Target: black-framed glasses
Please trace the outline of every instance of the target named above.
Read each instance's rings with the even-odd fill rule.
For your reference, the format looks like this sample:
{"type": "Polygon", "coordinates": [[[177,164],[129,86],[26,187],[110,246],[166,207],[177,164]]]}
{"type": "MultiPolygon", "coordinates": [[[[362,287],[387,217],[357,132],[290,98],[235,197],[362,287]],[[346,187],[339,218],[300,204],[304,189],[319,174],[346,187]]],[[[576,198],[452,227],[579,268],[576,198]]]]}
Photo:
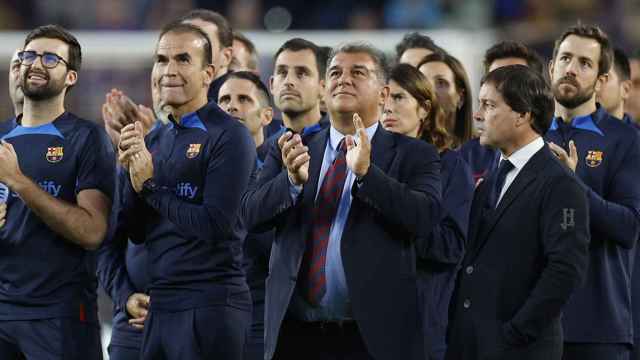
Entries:
{"type": "Polygon", "coordinates": [[[57,54],[46,52],[39,54],[35,51],[29,50],[31,51],[22,51],[18,53],[18,57],[22,65],[28,66],[32,65],[38,57],[41,57],[41,61],[43,66],[50,69],[55,68],[59,62],[63,62],[69,69],[69,63],[57,54]]]}

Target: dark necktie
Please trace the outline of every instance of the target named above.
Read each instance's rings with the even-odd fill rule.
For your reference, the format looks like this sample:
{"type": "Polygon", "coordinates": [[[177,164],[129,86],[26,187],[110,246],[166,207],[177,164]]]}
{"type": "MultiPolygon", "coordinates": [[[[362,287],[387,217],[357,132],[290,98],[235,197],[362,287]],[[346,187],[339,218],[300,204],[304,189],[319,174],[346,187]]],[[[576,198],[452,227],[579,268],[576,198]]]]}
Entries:
{"type": "Polygon", "coordinates": [[[497,205],[499,197],[505,182],[507,174],[513,169],[514,169],[514,165],[510,161],[505,159],[501,161],[497,170],[495,181],[493,182],[491,192],[489,198],[489,202],[491,209],[495,209],[497,205]]]}
{"type": "Polygon", "coordinates": [[[310,232],[308,236],[301,269],[303,294],[306,300],[313,306],[317,306],[320,302],[326,291],[325,265],[331,225],[336,214],[341,197],[347,173],[346,158],[346,145],[343,138],[338,145],[339,151],[325,175],[312,212],[312,222],[310,232]]]}

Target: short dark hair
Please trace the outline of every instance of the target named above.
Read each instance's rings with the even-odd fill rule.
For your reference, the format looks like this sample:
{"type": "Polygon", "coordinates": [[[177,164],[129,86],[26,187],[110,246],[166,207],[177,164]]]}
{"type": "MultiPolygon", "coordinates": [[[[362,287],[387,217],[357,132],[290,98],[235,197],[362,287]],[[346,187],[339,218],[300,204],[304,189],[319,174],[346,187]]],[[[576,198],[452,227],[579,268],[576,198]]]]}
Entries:
{"type": "Polygon", "coordinates": [[[488,73],[493,62],[500,59],[509,58],[517,58],[525,60],[528,66],[533,70],[541,74],[544,74],[544,67],[542,59],[536,51],[519,42],[513,41],[503,41],[494,45],[486,51],[484,58],[484,67],[485,73],[488,73]]]}
{"type": "Polygon", "coordinates": [[[487,74],[482,79],[481,84],[492,84],[501,94],[507,105],[514,111],[520,113],[531,113],[532,119],[532,129],[541,135],[544,135],[548,129],[554,112],[554,99],[550,88],[544,77],[539,73],[524,65],[511,65],[498,68],[487,74]]]}
{"type": "Polygon", "coordinates": [[[597,41],[600,46],[600,56],[598,64],[598,75],[607,74],[609,71],[613,62],[613,52],[611,43],[606,33],[597,26],[593,25],[585,25],[578,23],[565,31],[555,42],[553,53],[553,59],[555,62],[559,47],[566,38],[572,35],[580,37],[587,38],[597,41]]]}
{"type": "Polygon", "coordinates": [[[271,102],[271,96],[267,87],[266,86],[255,73],[248,71],[236,71],[228,74],[225,79],[222,85],[231,79],[238,79],[245,80],[249,81],[255,85],[259,92],[262,99],[260,99],[262,107],[270,106],[271,102]]]}
{"type": "Polygon", "coordinates": [[[396,60],[399,60],[406,50],[413,48],[420,48],[429,50],[433,52],[445,52],[442,48],[435,44],[435,43],[429,36],[422,34],[418,32],[410,32],[405,34],[403,38],[396,46],[396,60]]]}
{"type": "Polygon", "coordinates": [[[203,66],[211,64],[213,59],[211,48],[211,43],[209,38],[205,32],[200,28],[196,26],[179,21],[175,21],[168,24],[163,27],[158,38],[158,42],[166,33],[173,33],[180,34],[191,33],[196,35],[206,41],[203,48],[203,66]]]}
{"type": "Polygon", "coordinates": [[[349,43],[342,44],[332,49],[332,50],[327,61],[327,67],[335,56],[341,53],[353,54],[356,53],[365,53],[373,60],[375,67],[376,78],[382,83],[386,83],[388,71],[388,63],[385,55],[383,52],[367,42],[351,42],[349,43]]]}
{"type": "Polygon", "coordinates": [[[247,49],[251,55],[251,59],[249,64],[249,68],[254,69],[258,69],[258,57],[257,50],[253,42],[240,32],[234,31],[233,34],[233,40],[236,40],[242,43],[247,49]]]}
{"type": "Polygon", "coordinates": [[[180,18],[178,22],[184,22],[197,19],[216,25],[217,29],[217,39],[223,48],[228,47],[232,47],[233,41],[233,30],[227,19],[219,13],[208,9],[194,9],[180,18]]]}
{"type": "Polygon", "coordinates": [[[309,50],[313,53],[316,61],[316,65],[319,76],[320,79],[324,79],[326,66],[326,61],[323,61],[320,48],[314,43],[308,40],[301,38],[293,38],[286,41],[276,52],[274,56],[274,63],[276,62],[280,54],[285,51],[298,52],[298,51],[309,50]]]}
{"type": "Polygon", "coordinates": [[[456,111],[456,115],[454,129],[454,133],[459,143],[455,144],[457,146],[461,145],[472,138],[473,123],[472,118],[473,109],[472,90],[467,73],[462,64],[457,58],[447,53],[435,52],[435,53],[425,56],[418,65],[416,69],[420,69],[424,64],[432,62],[441,62],[445,64],[450,68],[454,75],[455,86],[458,91],[463,90],[462,96],[463,102],[462,107],[456,111]]]}
{"type": "Polygon", "coordinates": [[[631,74],[630,63],[629,59],[624,51],[620,48],[614,48],[614,64],[613,69],[616,73],[622,82],[631,79],[631,74]]]}
{"type": "Polygon", "coordinates": [[[77,72],[81,69],[82,58],[81,47],[75,36],[59,25],[51,24],[38,27],[31,31],[27,36],[24,43],[24,49],[32,41],[39,38],[47,38],[56,39],[61,41],[68,45],[68,68],[77,72]]]}

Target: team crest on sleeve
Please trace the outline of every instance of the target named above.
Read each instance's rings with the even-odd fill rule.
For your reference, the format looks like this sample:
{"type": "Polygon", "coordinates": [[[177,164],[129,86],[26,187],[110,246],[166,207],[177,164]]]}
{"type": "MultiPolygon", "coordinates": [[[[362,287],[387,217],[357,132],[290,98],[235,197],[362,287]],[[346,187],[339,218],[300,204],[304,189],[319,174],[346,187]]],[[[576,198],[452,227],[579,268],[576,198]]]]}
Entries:
{"type": "Polygon", "coordinates": [[[62,160],[64,154],[63,153],[63,147],[61,146],[59,147],[48,147],[47,149],[46,158],[48,162],[52,163],[56,163],[62,160]]]}
{"type": "Polygon", "coordinates": [[[190,159],[197,157],[200,152],[202,144],[190,144],[188,148],[186,153],[186,157],[190,159]]]}
{"type": "Polygon", "coordinates": [[[596,167],[598,166],[602,163],[603,159],[603,151],[589,150],[585,158],[587,166],[592,167],[596,167]]]}

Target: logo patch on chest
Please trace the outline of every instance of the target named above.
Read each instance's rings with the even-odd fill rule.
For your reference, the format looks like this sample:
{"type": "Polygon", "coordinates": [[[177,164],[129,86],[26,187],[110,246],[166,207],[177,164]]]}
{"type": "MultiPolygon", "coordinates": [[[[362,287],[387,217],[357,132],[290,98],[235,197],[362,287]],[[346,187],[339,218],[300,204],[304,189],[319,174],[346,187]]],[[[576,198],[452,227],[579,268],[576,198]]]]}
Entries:
{"type": "Polygon", "coordinates": [[[596,167],[600,165],[602,163],[603,159],[603,151],[589,150],[585,158],[585,159],[587,166],[592,167],[596,167]]]}
{"type": "Polygon", "coordinates": [[[47,161],[51,163],[56,163],[62,160],[64,154],[63,153],[63,147],[48,147],[47,151],[46,156],[47,161]]]}
{"type": "Polygon", "coordinates": [[[186,157],[190,159],[197,157],[200,152],[202,144],[190,144],[186,152],[186,157]]]}

